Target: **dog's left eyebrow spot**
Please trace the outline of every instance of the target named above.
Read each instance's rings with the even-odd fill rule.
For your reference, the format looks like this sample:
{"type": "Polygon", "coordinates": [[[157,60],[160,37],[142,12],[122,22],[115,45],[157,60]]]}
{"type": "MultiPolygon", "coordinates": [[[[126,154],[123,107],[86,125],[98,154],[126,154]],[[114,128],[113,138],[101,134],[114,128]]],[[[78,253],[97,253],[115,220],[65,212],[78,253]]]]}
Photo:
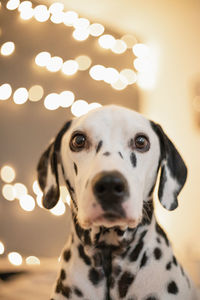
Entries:
{"type": "Polygon", "coordinates": [[[96,148],[96,152],[97,154],[100,150],[103,144],[103,143],[102,139],[98,144],[96,148]]]}
{"type": "Polygon", "coordinates": [[[102,155],[107,156],[111,155],[111,153],[107,151],[107,152],[102,153],[104,154],[102,155]]]}
{"type": "Polygon", "coordinates": [[[118,153],[121,158],[123,159],[123,156],[121,152],[119,151],[118,153]]]}
{"type": "Polygon", "coordinates": [[[76,176],[77,174],[78,176],[78,168],[76,164],[77,163],[73,163],[76,176]]]}

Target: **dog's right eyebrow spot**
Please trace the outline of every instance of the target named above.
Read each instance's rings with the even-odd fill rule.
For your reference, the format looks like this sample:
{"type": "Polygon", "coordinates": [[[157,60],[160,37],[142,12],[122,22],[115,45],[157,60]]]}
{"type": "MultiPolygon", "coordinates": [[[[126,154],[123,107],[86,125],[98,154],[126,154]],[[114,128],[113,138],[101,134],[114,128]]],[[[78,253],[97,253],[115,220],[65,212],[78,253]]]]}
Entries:
{"type": "Polygon", "coordinates": [[[103,144],[103,143],[102,139],[98,144],[96,149],[96,153],[98,153],[100,150],[103,144]]]}
{"type": "Polygon", "coordinates": [[[118,153],[121,158],[123,159],[123,156],[121,152],[119,151],[118,153]]]}

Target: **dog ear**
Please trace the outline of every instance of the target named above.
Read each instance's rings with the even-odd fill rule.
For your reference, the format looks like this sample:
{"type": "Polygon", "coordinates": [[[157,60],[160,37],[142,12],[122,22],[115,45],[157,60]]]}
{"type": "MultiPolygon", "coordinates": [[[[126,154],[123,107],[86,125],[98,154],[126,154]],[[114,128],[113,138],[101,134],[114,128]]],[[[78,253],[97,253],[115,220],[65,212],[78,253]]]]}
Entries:
{"type": "Polygon", "coordinates": [[[167,136],[162,129],[160,125],[150,122],[159,139],[161,152],[160,162],[161,170],[160,180],[158,192],[158,196],[160,201],[164,208],[170,210],[174,210],[178,205],[177,197],[184,185],[187,177],[187,169],[185,164],[182,158],[177,150],[173,144],[167,136]]]}
{"type": "Polygon", "coordinates": [[[61,145],[61,141],[64,134],[69,128],[71,124],[71,120],[64,125],[64,126],[59,132],[55,139],[49,146],[46,151],[42,154],[37,167],[38,180],[40,187],[43,192],[43,206],[48,209],[50,209],[54,207],[57,203],[59,199],[60,193],[59,187],[58,164],[61,164],[60,149],[61,145]]]}

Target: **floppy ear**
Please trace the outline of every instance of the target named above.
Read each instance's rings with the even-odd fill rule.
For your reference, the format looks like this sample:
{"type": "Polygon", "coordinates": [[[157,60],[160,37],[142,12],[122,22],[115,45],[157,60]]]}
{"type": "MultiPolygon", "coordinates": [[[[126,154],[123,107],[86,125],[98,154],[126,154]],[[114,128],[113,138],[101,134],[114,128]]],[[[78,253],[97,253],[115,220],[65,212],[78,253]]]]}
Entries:
{"type": "Polygon", "coordinates": [[[58,164],[61,164],[60,150],[61,142],[63,136],[66,131],[67,131],[71,124],[71,121],[68,121],[60,131],[53,142],[51,143],[47,149],[42,155],[40,159],[37,167],[38,179],[39,185],[43,192],[43,206],[48,209],[50,209],[54,207],[57,203],[59,199],[60,193],[59,187],[58,164]]]}
{"type": "Polygon", "coordinates": [[[166,209],[170,210],[174,210],[178,205],[177,197],[184,185],[187,177],[187,169],[185,164],[183,160],[174,145],[163,131],[160,125],[151,122],[152,126],[154,130],[158,136],[160,144],[161,154],[160,161],[161,171],[159,187],[158,192],[158,196],[161,203],[166,209]]]}

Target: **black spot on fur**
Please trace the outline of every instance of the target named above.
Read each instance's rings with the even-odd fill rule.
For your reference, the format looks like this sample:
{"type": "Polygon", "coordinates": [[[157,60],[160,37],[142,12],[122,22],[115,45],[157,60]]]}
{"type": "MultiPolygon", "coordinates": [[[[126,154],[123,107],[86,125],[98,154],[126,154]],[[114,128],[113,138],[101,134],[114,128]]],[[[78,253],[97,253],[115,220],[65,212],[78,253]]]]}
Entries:
{"type": "Polygon", "coordinates": [[[166,245],[169,246],[169,242],[167,237],[165,233],[161,227],[160,227],[158,223],[156,223],[156,231],[160,236],[164,238],[166,245]]]}
{"type": "Polygon", "coordinates": [[[109,280],[109,283],[108,284],[111,289],[113,289],[115,285],[115,279],[112,275],[109,280]]]}
{"type": "Polygon", "coordinates": [[[63,254],[64,259],[67,263],[70,259],[71,257],[71,251],[69,250],[65,250],[63,254]]]}
{"type": "Polygon", "coordinates": [[[67,286],[64,286],[61,280],[62,279],[58,279],[56,288],[55,292],[56,290],[56,293],[60,293],[67,298],[70,298],[71,296],[71,292],[72,294],[71,288],[67,286]]]}
{"type": "Polygon", "coordinates": [[[79,297],[83,297],[83,293],[82,292],[79,288],[75,287],[74,290],[75,295],[77,295],[79,297]]]}
{"type": "Polygon", "coordinates": [[[151,223],[153,212],[153,199],[149,199],[151,200],[145,201],[143,203],[143,218],[141,223],[144,225],[149,224],[151,223]]]}
{"type": "Polygon", "coordinates": [[[102,139],[98,144],[96,149],[96,153],[98,153],[100,150],[103,144],[103,143],[102,139]]]}
{"type": "Polygon", "coordinates": [[[83,260],[85,263],[85,264],[90,265],[91,265],[91,261],[89,257],[89,256],[86,255],[84,249],[82,245],[80,244],[78,247],[79,255],[83,260]]]}
{"type": "Polygon", "coordinates": [[[168,262],[166,266],[166,269],[169,270],[170,270],[172,266],[171,263],[172,262],[168,262]]]}
{"type": "Polygon", "coordinates": [[[113,269],[113,274],[117,277],[121,272],[122,271],[120,266],[118,265],[119,266],[115,266],[113,269]]]}
{"type": "Polygon", "coordinates": [[[147,264],[148,258],[146,254],[146,252],[144,252],[144,253],[141,260],[140,267],[141,268],[145,266],[147,264]]]}
{"type": "Polygon", "coordinates": [[[179,291],[177,286],[175,282],[173,281],[172,281],[168,284],[167,289],[168,293],[173,294],[177,294],[179,291]]]}
{"type": "Polygon", "coordinates": [[[130,160],[133,167],[136,167],[137,161],[136,156],[133,151],[130,155],[130,160]]]}
{"type": "Polygon", "coordinates": [[[68,180],[66,180],[66,183],[69,190],[74,193],[74,189],[71,185],[70,181],[68,180]]]}
{"type": "Polygon", "coordinates": [[[109,152],[104,152],[103,154],[104,156],[108,156],[112,154],[109,152]]]}
{"type": "Polygon", "coordinates": [[[67,279],[66,278],[66,274],[64,269],[61,269],[60,275],[60,279],[63,280],[67,279]]]}
{"type": "Polygon", "coordinates": [[[121,158],[123,159],[123,156],[121,152],[119,151],[118,153],[121,158]]]}
{"type": "Polygon", "coordinates": [[[121,230],[118,226],[116,229],[115,227],[115,232],[116,232],[118,236],[123,236],[124,232],[125,231],[121,230]]]}
{"type": "Polygon", "coordinates": [[[143,239],[145,235],[147,232],[147,230],[143,231],[137,244],[133,250],[130,254],[129,256],[130,260],[131,261],[135,261],[137,260],[142,249],[144,244],[143,239]]]}
{"type": "Polygon", "coordinates": [[[76,163],[73,163],[74,167],[75,174],[78,175],[78,169],[76,163]]]}
{"type": "Polygon", "coordinates": [[[156,238],[156,239],[159,244],[161,244],[161,241],[159,237],[156,238]]]}
{"type": "Polygon", "coordinates": [[[118,289],[120,298],[121,298],[125,297],[128,291],[129,287],[132,283],[134,280],[134,275],[127,271],[125,272],[124,272],[119,280],[118,285],[118,289]]]}
{"type": "Polygon", "coordinates": [[[156,247],[154,250],[154,256],[156,260],[159,260],[162,256],[162,252],[160,248],[156,247]]]}
{"type": "Polygon", "coordinates": [[[173,263],[176,267],[178,265],[177,262],[176,258],[175,257],[174,255],[173,257],[173,263]]]}
{"type": "Polygon", "coordinates": [[[94,268],[91,268],[89,272],[89,277],[90,281],[94,284],[92,285],[97,285],[103,278],[103,273],[94,268]]]}
{"type": "Polygon", "coordinates": [[[158,298],[154,296],[148,296],[143,300],[158,300],[158,298]]]}

